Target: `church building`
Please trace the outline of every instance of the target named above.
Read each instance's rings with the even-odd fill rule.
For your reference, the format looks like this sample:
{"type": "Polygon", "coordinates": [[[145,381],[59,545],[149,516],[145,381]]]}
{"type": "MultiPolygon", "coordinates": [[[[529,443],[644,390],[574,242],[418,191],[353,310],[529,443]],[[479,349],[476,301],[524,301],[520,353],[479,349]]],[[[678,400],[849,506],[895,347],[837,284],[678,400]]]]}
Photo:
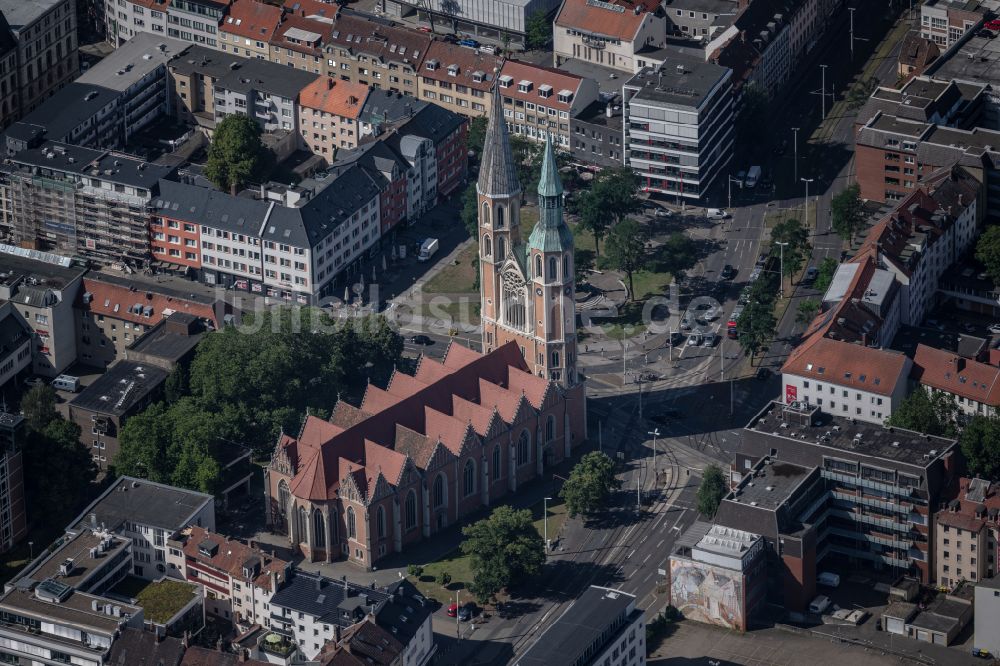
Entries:
{"type": "Polygon", "coordinates": [[[348,560],[369,569],[382,558],[465,520],[470,513],[503,502],[533,480],[544,477],[547,468],[571,456],[586,438],[586,394],[576,366],[576,344],[573,237],[563,218],[562,190],[551,142],[546,142],[539,192],[539,218],[525,243],[520,237],[521,190],[499,99],[493,102],[478,183],[482,300],[483,354],[452,342],[442,362],[422,356],[414,376],[396,371],[384,389],[369,384],[360,405],[338,402],[329,421],[307,416],[297,436],[281,435],[265,473],[268,525],[311,561],[348,560]]]}

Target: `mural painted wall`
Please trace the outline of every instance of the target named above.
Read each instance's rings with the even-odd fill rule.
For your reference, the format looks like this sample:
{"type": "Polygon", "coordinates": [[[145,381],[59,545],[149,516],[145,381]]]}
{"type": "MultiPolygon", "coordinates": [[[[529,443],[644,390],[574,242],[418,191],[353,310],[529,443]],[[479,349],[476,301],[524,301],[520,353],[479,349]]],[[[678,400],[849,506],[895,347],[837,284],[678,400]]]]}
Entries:
{"type": "Polygon", "coordinates": [[[746,630],[746,619],[743,612],[744,591],[741,574],[730,570],[691,560],[671,558],[670,564],[671,582],[671,603],[688,619],[742,631],[746,630]]]}

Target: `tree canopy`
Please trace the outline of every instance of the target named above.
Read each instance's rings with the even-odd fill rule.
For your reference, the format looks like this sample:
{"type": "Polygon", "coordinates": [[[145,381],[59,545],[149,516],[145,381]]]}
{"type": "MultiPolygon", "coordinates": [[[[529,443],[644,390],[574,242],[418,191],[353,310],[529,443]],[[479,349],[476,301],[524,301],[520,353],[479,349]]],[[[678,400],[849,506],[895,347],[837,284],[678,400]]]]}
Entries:
{"type": "Polygon", "coordinates": [[[570,516],[574,517],[579,514],[590,514],[605,508],[612,490],[619,488],[622,483],[615,478],[614,463],[612,459],[602,452],[589,452],[573,468],[559,495],[565,502],[570,516]]]}
{"type": "Polygon", "coordinates": [[[911,393],[892,413],[887,421],[888,425],[915,431],[920,433],[938,436],[952,437],[957,434],[955,419],[957,408],[953,397],[945,393],[925,390],[921,387],[911,393]]]}
{"type": "Polygon", "coordinates": [[[773,311],[773,301],[750,300],[744,308],[737,321],[737,341],[741,348],[750,355],[751,363],[756,355],[773,336],[777,323],[773,311]]]}
{"type": "Polygon", "coordinates": [[[800,301],[797,307],[796,321],[807,324],[811,322],[819,311],[820,307],[819,301],[814,299],[805,299],[800,301]]]}
{"type": "Polygon", "coordinates": [[[629,296],[631,300],[635,300],[636,296],[633,283],[633,277],[635,272],[645,269],[649,265],[650,254],[646,246],[646,233],[636,220],[629,218],[614,226],[609,234],[606,249],[607,259],[614,268],[622,271],[626,274],[629,285],[629,296]]]}
{"type": "Polygon", "coordinates": [[[208,157],[204,172],[206,177],[220,188],[235,195],[241,187],[256,178],[260,178],[272,165],[273,155],[261,142],[261,127],[246,115],[234,114],[225,117],[216,127],[208,151],[208,157]]]}
{"type": "Polygon", "coordinates": [[[485,603],[502,590],[523,582],[529,577],[539,572],[545,560],[545,555],[543,539],[533,525],[531,511],[527,509],[517,510],[507,505],[502,505],[494,509],[490,516],[462,529],[464,538],[461,545],[463,553],[470,556],[473,579],[470,590],[481,603],[485,603]]]}
{"type": "Polygon", "coordinates": [[[977,242],[975,253],[976,259],[984,264],[986,272],[995,284],[1000,284],[1000,226],[992,225],[987,227],[979,238],[977,242]]]}
{"type": "Polygon", "coordinates": [[[464,226],[470,237],[478,241],[478,195],[475,181],[467,186],[462,195],[462,208],[460,215],[464,226]]]}
{"type": "Polygon", "coordinates": [[[839,264],[837,260],[831,257],[826,257],[820,263],[818,269],[817,276],[813,284],[813,288],[822,294],[825,293],[831,283],[839,264]]]}
{"type": "Polygon", "coordinates": [[[1000,420],[995,416],[986,417],[977,415],[970,420],[963,430],[960,436],[960,445],[967,462],[970,472],[979,477],[991,480],[997,479],[1000,474],[1000,420]]]}
{"type": "Polygon", "coordinates": [[[853,184],[832,198],[831,203],[831,221],[834,232],[841,238],[849,241],[861,227],[865,220],[863,203],[860,197],[860,188],[858,184],[853,184]]]}
{"type": "Polygon", "coordinates": [[[488,125],[488,120],[486,116],[478,116],[469,121],[467,136],[467,149],[475,152],[478,157],[481,157],[484,146],[486,133],[488,125]]]}
{"type": "Polygon", "coordinates": [[[806,260],[811,254],[812,248],[809,242],[809,230],[803,226],[801,222],[796,219],[786,219],[773,226],[771,234],[772,244],[787,243],[787,245],[779,247],[783,272],[784,276],[792,276],[801,270],[806,260]]]}
{"type": "Polygon", "coordinates": [[[697,508],[702,515],[708,518],[714,517],[723,498],[728,490],[725,476],[719,465],[711,464],[704,469],[702,481],[697,492],[697,508]]]}
{"type": "Polygon", "coordinates": [[[528,16],[525,26],[526,40],[526,46],[528,50],[540,49],[544,48],[552,38],[553,28],[552,21],[548,16],[545,11],[539,9],[528,16]]]}

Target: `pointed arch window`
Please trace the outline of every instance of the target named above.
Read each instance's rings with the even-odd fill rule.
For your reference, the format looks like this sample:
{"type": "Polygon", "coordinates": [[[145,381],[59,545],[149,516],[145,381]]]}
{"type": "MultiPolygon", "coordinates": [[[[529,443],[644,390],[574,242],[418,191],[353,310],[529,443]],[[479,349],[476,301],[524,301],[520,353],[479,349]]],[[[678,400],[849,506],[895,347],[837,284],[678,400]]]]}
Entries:
{"type": "Polygon", "coordinates": [[[377,510],[376,523],[377,534],[379,538],[384,538],[386,534],[385,529],[385,511],[383,506],[379,506],[377,510]]]}
{"type": "Polygon", "coordinates": [[[492,243],[491,238],[489,234],[484,234],[482,241],[482,252],[483,256],[487,258],[491,256],[492,252],[492,243]]]}
{"type": "Polygon", "coordinates": [[[535,255],[534,268],[534,275],[537,279],[542,277],[542,259],[540,255],[535,255]]]}
{"type": "Polygon", "coordinates": [[[530,437],[527,430],[523,430],[519,438],[517,446],[517,465],[520,466],[530,462],[530,437]]]}
{"type": "Polygon", "coordinates": [[[555,434],[556,425],[555,416],[550,414],[547,418],[545,432],[546,442],[550,442],[554,440],[556,435],[555,434]]]}
{"type": "Polygon", "coordinates": [[[528,323],[527,310],[527,290],[523,279],[517,271],[510,270],[503,274],[502,287],[503,324],[519,330],[524,330],[528,323]]]}
{"type": "Polygon", "coordinates": [[[494,447],[493,454],[493,476],[494,480],[499,480],[501,477],[501,447],[498,445],[494,447]]]}
{"type": "Polygon", "coordinates": [[[307,542],[308,533],[308,518],[307,513],[304,507],[299,506],[296,515],[297,524],[298,540],[301,544],[307,542]]]}
{"type": "Polygon", "coordinates": [[[505,212],[503,207],[498,204],[495,210],[496,226],[497,230],[503,228],[505,224],[505,212]]]}
{"type": "Polygon", "coordinates": [[[465,464],[463,472],[463,484],[465,497],[471,495],[475,492],[476,487],[475,478],[475,463],[470,459],[465,464]]]}
{"type": "Polygon", "coordinates": [[[563,279],[567,281],[571,273],[570,272],[570,257],[569,253],[563,255],[563,279]]]}
{"type": "Polygon", "coordinates": [[[347,534],[350,539],[356,539],[357,535],[356,530],[356,516],[353,507],[348,507],[347,512],[347,534]]]}
{"type": "Polygon", "coordinates": [[[323,513],[318,509],[314,509],[314,543],[319,547],[324,547],[326,539],[325,532],[325,523],[323,513]]]}
{"type": "Polygon", "coordinates": [[[481,223],[485,226],[490,226],[490,206],[488,202],[483,202],[482,207],[482,211],[481,216],[482,218],[481,223]]]}
{"type": "Polygon", "coordinates": [[[501,261],[506,257],[506,239],[502,236],[498,236],[496,243],[496,260],[501,261]]]}
{"type": "Polygon", "coordinates": [[[548,273],[547,280],[555,280],[557,277],[557,259],[554,257],[549,257],[548,262],[548,273]]]}
{"type": "Polygon", "coordinates": [[[445,501],[444,482],[443,474],[438,474],[434,481],[433,492],[433,499],[435,508],[443,506],[445,501]]]}
{"type": "Polygon", "coordinates": [[[278,491],[278,505],[276,513],[280,520],[280,523],[287,527],[287,514],[290,498],[290,493],[288,485],[286,481],[283,479],[279,482],[278,491]]]}
{"type": "Polygon", "coordinates": [[[415,528],[417,523],[416,502],[416,497],[415,492],[411,489],[408,493],[405,502],[405,521],[406,529],[409,530],[415,528]]]}

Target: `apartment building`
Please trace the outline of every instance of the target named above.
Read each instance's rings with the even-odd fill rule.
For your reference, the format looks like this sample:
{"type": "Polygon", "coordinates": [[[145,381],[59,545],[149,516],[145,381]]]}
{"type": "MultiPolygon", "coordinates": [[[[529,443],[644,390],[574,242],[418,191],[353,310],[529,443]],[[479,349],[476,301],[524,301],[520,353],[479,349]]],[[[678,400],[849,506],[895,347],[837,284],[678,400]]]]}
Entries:
{"type": "MultiPolygon", "coordinates": [[[[76,330],[73,306],[81,287],[85,269],[68,265],[68,261],[55,263],[31,257],[31,253],[24,251],[14,253],[5,251],[8,247],[0,246],[0,302],[7,300],[32,329],[32,374],[54,378],[77,360],[76,330]]],[[[45,256],[35,253],[36,257],[45,256]]]]}
{"type": "Polygon", "coordinates": [[[210,495],[122,475],[113,483],[79,515],[71,523],[67,530],[73,531],[101,529],[131,540],[134,560],[132,574],[147,580],[158,580],[167,574],[166,561],[169,537],[190,525],[202,527],[210,531],[215,531],[215,499],[210,495]]]}
{"type": "Polygon", "coordinates": [[[119,451],[121,430],[127,420],[161,398],[168,373],[162,368],[125,360],[121,360],[107,367],[105,373],[93,381],[70,401],[68,419],[81,427],[80,441],[89,451],[99,471],[106,472],[113,463],[119,451]]]}
{"type": "Polygon", "coordinates": [[[0,131],[5,129],[20,116],[20,110],[18,74],[18,55],[17,42],[4,16],[0,12],[0,131]]]}
{"type": "Polygon", "coordinates": [[[111,602],[104,598],[76,591],[70,586],[53,579],[40,581],[27,580],[24,585],[9,587],[0,599],[0,612],[5,620],[0,626],[0,661],[13,664],[36,663],[41,659],[48,663],[71,663],[83,666],[109,666],[111,647],[117,635],[127,627],[142,629],[144,618],[143,608],[122,603],[111,602]]]}
{"type": "Polygon", "coordinates": [[[430,44],[419,73],[419,99],[433,103],[451,111],[470,117],[484,116],[488,114],[492,103],[491,91],[496,81],[504,62],[502,57],[442,41],[435,41],[430,44]]]}
{"type": "Polygon", "coordinates": [[[808,54],[817,44],[827,28],[833,21],[834,14],[845,5],[844,0],[804,0],[791,14],[790,20],[791,26],[789,38],[790,54],[794,67],[804,55],[808,54]]]}
{"type": "Polygon", "coordinates": [[[772,403],[759,412],[743,430],[741,445],[731,469],[732,491],[722,502],[716,516],[716,524],[760,534],[765,540],[768,562],[768,601],[801,612],[816,595],[816,575],[827,566],[827,558],[840,560],[840,565],[857,569],[870,566],[876,571],[889,569],[918,578],[925,586],[934,579],[936,558],[932,515],[958,473],[960,463],[955,441],[837,416],[815,405],[772,403]]]}
{"type": "Polygon", "coordinates": [[[934,515],[935,548],[938,555],[936,562],[935,580],[939,586],[953,589],[965,581],[977,584],[994,576],[1000,568],[997,564],[1000,503],[1000,486],[985,479],[964,477],[959,480],[957,496],[944,504],[934,515]]]}
{"type": "Polygon", "coordinates": [[[150,256],[148,207],[155,193],[158,180],[173,173],[172,168],[147,163],[140,159],[123,154],[47,141],[6,159],[0,170],[0,214],[16,244],[70,256],[80,255],[105,264],[124,263],[139,267],[147,265],[150,256]]]}
{"type": "Polygon", "coordinates": [[[74,305],[77,319],[76,330],[79,359],[88,365],[102,367],[124,357],[126,349],[165,318],[175,313],[191,315],[205,323],[208,328],[220,328],[227,307],[210,291],[196,285],[173,285],[152,280],[144,280],[134,275],[128,276],[92,271],[84,277],[79,296],[74,305]]]}
{"type": "Polygon", "coordinates": [[[676,36],[685,36],[706,42],[730,25],[740,10],[740,6],[737,0],[672,0],[663,7],[668,21],[667,32],[676,36]]]}
{"type": "Polygon", "coordinates": [[[167,545],[167,573],[201,586],[205,589],[205,611],[246,630],[255,625],[270,627],[270,602],[272,594],[286,581],[292,571],[290,563],[267,554],[252,545],[210,531],[198,526],[188,526],[168,538],[167,545]]]}
{"type": "Polygon", "coordinates": [[[114,46],[118,47],[138,35],[147,33],[160,38],[167,34],[167,13],[169,9],[167,0],[106,0],[104,15],[106,39],[114,46]]]}
{"type": "MultiPolygon", "coordinates": [[[[27,511],[24,488],[22,446],[24,441],[26,427],[24,417],[19,414],[0,412],[0,553],[5,553],[24,539],[27,534],[27,511]]],[[[3,387],[2,374],[0,374],[0,387],[3,387]]],[[[0,331],[4,327],[0,320],[0,331]]]]}
{"type": "Polygon", "coordinates": [[[965,34],[982,24],[988,14],[993,15],[987,3],[976,0],[926,0],[920,7],[920,36],[938,45],[942,50],[946,50],[961,39],[965,34]]]}
{"type": "Polygon", "coordinates": [[[342,151],[338,156],[338,160],[330,165],[329,172],[335,176],[347,169],[357,165],[367,174],[380,192],[379,208],[380,212],[381,233],[383,237],[399,224],[407,221],[408,201],[408,186],[410,179],[406,176],[411,165],[382,140],[367,141],[354,150],[342,151]]]}
{"type": "Polygon", "coordinates": [[[744,86],[751,85],[771,98],[778,94],[790,77],[795,62],[792,58],[791,39],[791,29],[785,3],[762,0],[750,3],[736,18],[732,25],[706,46],[710,61],[733,70],[732,78],[734,93],[737,97],[744,86]]]}
{"type": "Polygon", "coordinates": [[[317,78],[315,74],[255,58],[251,59],[224,54],[219,51],[200,46],[193,46],[181,57],[170,62],[169,68],[180,119],[197,124],[209,133],[223,117],[236,113],[246,115],[255,120],[265,132],[287,131],[296,133],[298,115],[296,105],[299,92],[317,78]]]}
{"type": "Polygon", "coordinates": [[[319,77],[299,92],[298,103],[299,117],[298,121],[299,133],[303,144],[314,154],[322,157],[329,163],[334,160],[338,150],[356,148],[360,137],[359,119],[370,89],[361,84],[335,79],[331,77],[319,77]]]}
{"type": "Polygon", "coordinates": [[[504,117],[512,133],[534,141],[544,141],[547,136],[551,136],[553,144],[558,150],[569,151],[571,144],[570,117],[576,115],[598,98],[598,88],[595,81],[552,68],[511,60],[506,60],[497,79],[504,110],[504,117]]]}
{"type": "Polygon", "coordinates": [[[269,58],[272,62],[319,75],[327,69],[324,65],[324,47],[325,37],[331,30],[328,22],[304,17],[289,13],[275,31],[270,42],[269,58]]]}
{"type": "Polygon", "coordinates": [[[9,391],[12,400],[21,393],[22,388],[15,383],[29,375],[32,364],[32,351],[35,344],[31,328],[19,313],[11,302],[0,302],[0,388],[5,394],[9,391]]]}
{"type": "Polygon", "coordinates": [[[389,631],[404,645],[402,664],[421,666],[428,663],[434,652],[433,635],[431,625],[432,609],[407,580],[399,580],[386,587],[375,587],[355,584],[346,578],[337,581],[297,568],[271,597],[271,627],[281,633],[292,636],[306,659],[314,660],[329,641],[341,642],[345,631],[361,622],[370,621],[389,631]]]}
{"type": "Polygon", "coordinates": [[[666,64],[658,70],[644,69],[623,86],[623,101],[625,136],[625,163],[638,174],[643,191],[667,195],[678,201],[699,202],[732,159],[734,115],[730,69],[692,59],[683,59],[666,64]]]}
{"type": "Polygon", "coordinates": [[[13,40],[16,45],[17,89],[12,100],[17,106],[17,117],[23,116],[32,111],[56,91],[74,79],[79,72],[76,7],[74,0],[35,0],[29,3],[22,0],[0,0],[0,10],[10,31],[5,41],[13,40]]]}
{"type": "Polygon", "coordinates": [[[624,161],[622,109],[619,98],[612,101],[600,100],[593,102],[576,115],[571,118],[571,141],[570,150],[573,160],[580,163],[596,165],[602,167],[621,167],[624,161]]]}
{"type": "Polygon", "coordinates": [[[213,49],[218,48],[218,31],[232,0],[171,0],[167,18],[167,32],[168,36],[197,44],[202,44],[213,49]]]}
{"type": "Polygon", "coordinates": [[[361,16],[341,15],[336,20],[329,34],[325,49],[326,71],[327,76],[387,91],[418,97],[418,80],[422,73],[421,66],[431,46],[438,43],[428,34],[405,27],[388,25],[367,20],[361,16]]]}
{"type": "Polygon", "coordinates": [[[596,665],[611,663],[627,666],[645,666],[646,658],[644,610],[637,608],[637,596],[619,590],[591,585],[571,605],[562,615],[552,621],[539,638],[524,654],[514,660],[514,666],[544,666],[556,663],[596,665]]]}
{"type": "Polygon", "coordinates": [[[100,596],[112,588],[133,571],[132,541],[97,527],[89,526],[84,529],[68,531],[50,548],[45,550],[18,573],[14,585],[23,580],[41,581],[53,579],[79,592],[100,596]]]}
{"type": "Polygon", "coordinates": [[[948,351],[918,344],[915,352],[913,377],[925,389],[934,393],[943,393],[952,397],[958,412],[959,419],[964,422],[975,416],[994,416],[1000,406],[1000,367],[964,357],[948,351]]]}
{"type": "Polygon", "coordinates": [[[558,67],[566,60],[571,58],[635,74],[642,68],[636,55],[644,49],[657,49],[666,47],[667,21],[663,8],[658,4],[637,0],[590,1],[584,0],[565,0],[554,20],[553,29],[553,46],[554,66],[558,67]]]}
{"type": "Polygon", "coordinates": [[[230,7],[228,13],[219,28],[219,47],[221,51],[248,58],[268,60],[270,56],[270,43],[276,31],[284,18],[285,10],[281,7],[256,0],[235,0],[230,7]]]}

